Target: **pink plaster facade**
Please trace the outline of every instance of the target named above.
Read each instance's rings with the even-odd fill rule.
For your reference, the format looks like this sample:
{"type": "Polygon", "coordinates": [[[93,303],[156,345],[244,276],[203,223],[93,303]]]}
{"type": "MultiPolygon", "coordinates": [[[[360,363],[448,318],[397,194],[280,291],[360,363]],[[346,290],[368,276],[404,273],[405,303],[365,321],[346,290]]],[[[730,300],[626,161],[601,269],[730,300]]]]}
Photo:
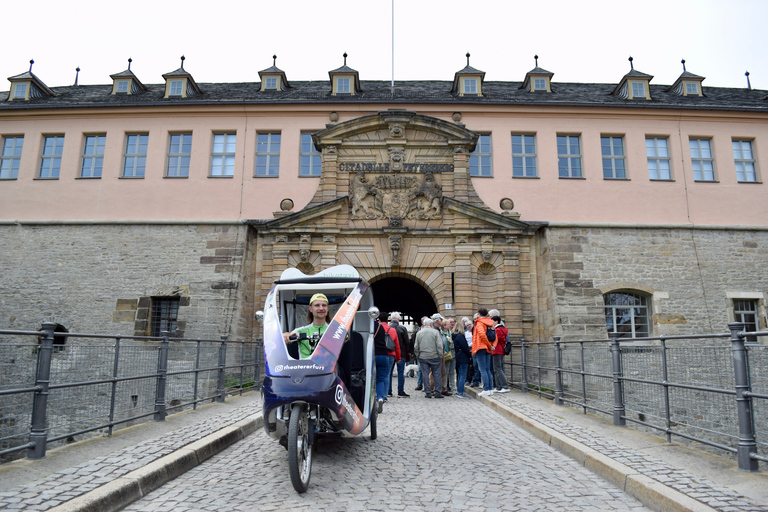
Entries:
{"type": "MultiPolygon", "coordinates": [[[[175,105],[167,107],[74,108],[0,111],[0,136],[25,136],[18,180],[0,180],[0,221],[48,220],[55,221],[229,221],[273,218],[284,198],[293,199],[296,212],[308,204],[320,181],[319,177],[299,177],[300,135],[325,128],[333,111],[341,122],[388,109],[388,104],[317,104],[306,105],[175,105]],[[260,132],[281,132],[280,174],[277,178],[254,177],[256,136],[260,132]],[[209,177],[213,133],[237,133],[236,165],[233,177],[209,177]],[[193,137],[189,178],[165,178],[169,133],[191,132],[193,137]],[[145,178],[120,178],[127,133],[150,134],[145,178]],[[78,178],[86,134],[107,134],[102,178],[78,178]],[[59,179],[37,179],[44,135],[66,136],[59,179]]],[[[492,135],[493,178],[473,178],[474,188],[489,207],[498,212],[501,198],[512,198],[521,221],[547,221],[551,223],[669,225],[756,226],[768,225],[768,189],[763,180],[764,165],[768,162],[768,113],[689,110],[497,105],[462,105],[460,122],[474,132],[492,135]],[[512,175],[511,134],[535,134],[538,178],[516,178],[512,175]],[[628,180],[604,180],[602,174],[600,135],[623,136],[628,180]],[[583,179],[559,179],[556,135],[580,135],[583,179]],[[715,165],[716,182],[694,182],[688,145],[690,136],[711,139],[715,165]],[[650,181],[645,150],[645,136],[668,137],[672,181],[650,181]],[[738,183],[731,145],[733,139],[752,140],[758,179],[756,183],[738,183]]],[[[453,110],[440,105],[416,104],[397,107],[452,122],[453,110]]]]}

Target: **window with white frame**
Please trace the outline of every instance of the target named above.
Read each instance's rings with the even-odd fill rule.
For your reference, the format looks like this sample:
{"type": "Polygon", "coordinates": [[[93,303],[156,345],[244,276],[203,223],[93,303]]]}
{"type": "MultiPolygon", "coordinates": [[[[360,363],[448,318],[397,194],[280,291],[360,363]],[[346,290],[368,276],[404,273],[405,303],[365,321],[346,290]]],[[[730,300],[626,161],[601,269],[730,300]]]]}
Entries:
{"type": "Polygon", "coordinates": [[[321,154],[315,147],[310,133],[301,133],[300,171],[299,175],[304,177],[311,176],[321,176],[321,154]]]}
{"type": "Polygon", "coordinates": [[[755,162],[751,140],[733,140],[732,144],[734,159],[737,175],[738,182],[757,182],[755,162]]]}
{"type": "Polygon", "coordinates": [[[477,78],[463,78],[463,94],[478,94],[477,83],[477,78]]]}
{"type": "Polygon", "coordinates": [[[265,80],[265,87],[263,88],[270,90],[276,90],[278,86],[278,78],[276,77],[266,77],[265,80]]]}
{"type": "Polygon", "coordinates": [[[130,81],[128,80],[118,80],[116,86],[116,92],[119,93],[126,93],[129,91],[129,87],[130,81]]]}
{"type": "Polygon", "coordinates": [[[650,180],[671,180],[670,161],[668,146],[668,139],[665,137],[646,137],[646,151],[648,164],[649,176],[650,180]]]}
{"type": "Polygon", "coordinates": [[[558,161],[558,170],[560,178],[582,178],[582,171],[580,145],[580,135],[557,135],[558,161]]]}
{"type": "Polygon", "coordinates": [[[685,86],[686,88],[686,94],[689,95],[699,95],[698,84],[694,82],[686,82],[685,86]]]}
{"type": "Polygon", "coordinates": [[[534,78],[533,81],[533,90],[537,91],[540,90],[546,91],[547,89],[547,82],[546,78],[534,78]]]}
{"type": "Polygon", "coordinates": [[[18,175],[23,145],[24,136],[5,136],[2,140],[2,153],[0,153],[0,179],[18,179],[18,175]]]}
{"type": "Polygon", "coordinates": [[[51,178],[58,179],[60,172],[64,141],[64,135],[50,135],[44,137],[39,174],[39,178],[51,178]]]}
{"type": "Polygon", "coordinates": [[[15,83],[13,86],[13,99],[26,99],[28,84],[26,83],[15,83]]]}
{"type": "Polygon", "coordinates": [[[169,144],[167,165],[166,172],[166,177],[188,177],[189,173],[191,156],[192,142],[192,133],[179,133],[175,134],[171,134],[169,138],[169,144]]]}
{"type": "Polygon", "coordinates": [[[626,175],[625,158],[623,144],[623,137],[611,136],[601,136],[602,167],[603,166],[604,179],[626,179],[626,175]]]}
{"type": "Polygon", "coordinates": [[[632,95],[633,98],[646,98],[645,82],[631,81],[632,95]]]}
{"type": "Polygon", "coordinates": [[[348,77],[337,77],[337,84],[336,93],[347,94],[351,92],[351,79],[348,77]]]}
{"type": "Polygon", "coordinates": [[[255,176],[260,177],[275,177],[279,176],[280,153],[281,137],[281,133],[257,133],[256,161],[255,176]]]}
{"type": "Polygon", "coordinates": [[[648,296],[634,291],[619,291],[605,294],[604,299],[607,333],[619,333],[621,338],[627,338],[648,337],[650,332],[650,322],[648,302],[648,296]]]}
{"type": "Polygon", "coordinates": [[[171,80],[169,86],[169,91],[168,96],[183,96],[183,88],[184,80],[171,80]]]}
{"type": "Polygon", "coordinates": [[[537,177],[536,149],[535,142],[535,135],[519,134],[513,134],[511,137],[513,166],[513,177],[537,177]]]}
{"type": "Polygon", "coordinates": [[[145,175],[147,154],[148,142],[148,134],[127,134],[126,139],[126,144],[122,177],[131,178],[143,178],[145,175]]]}
{"type": "Polygon", "coordinates": [[[715,181],[714,164],[711,147],[711,139],[706,139],[692,138],[689,141],[694,179],[696,181],[715,181]]]}
{"type": "MultiPolygon", "coordinates": [[[[744,331],[748,332],[755,332],[759,330],[757,321],[758,315],[758,299],[733,299],[734,320],[737,322],[743,322],[745,325],[744,331]]],[[[754,343],[757,342],[757,336],[747,336],[745,341],[754,343]]]]}
{"type": "Polygon", "coordinates": [[[469,164],[470,176],[475,177],[492,177],[492,159],[491,134],[481,134],[478,139],[477,143],[474,150],[470,155],[469,160],[469,164]]]}
{"type": "Polygon", "coordinates": [[[211,158],[211,176],[220,177],[232,177],[234,173],[236,145],[236,133],[219,133],[213,135],[212,151],[211,158]]]}
{"type": "Polygon", "coordinates": [[[80,178],[100,178],[102,174],[103,162],[106,139],[106,135],[86,135],[84,143],[80,178]]]}

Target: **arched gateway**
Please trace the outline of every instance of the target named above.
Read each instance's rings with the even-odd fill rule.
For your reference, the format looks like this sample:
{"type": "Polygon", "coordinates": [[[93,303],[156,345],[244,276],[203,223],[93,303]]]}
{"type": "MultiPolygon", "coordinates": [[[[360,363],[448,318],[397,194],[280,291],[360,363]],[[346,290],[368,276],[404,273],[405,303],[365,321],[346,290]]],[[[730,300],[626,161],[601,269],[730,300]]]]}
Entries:
{"type": "Polygon", "coordinates": [[[413,316],[436,310],[447,316],[470,316],[480,306],[499,308],[513,335],[532,336],[536,289],[535,234],[540,225],[522,222],[516,213],[499,214],[489,209],[475,192],[469,175],[468,158],[479,136],[462,125],[406,111],[385,111],[330,126],[313,135],[315,145],[322,153],[322,172],[318,189],[306,208],[268,221],[251,221],[255,297],[264,296],[284,268],[294,265],[310,274],[337,264],[352,264],[366,280],[383,291],[381,310],[405,310],[413,316]],[[398,287],[402,291],[402,306],[397,304],[398,287]],[[428,302],[420,307],[414,300],[428,302]]]}

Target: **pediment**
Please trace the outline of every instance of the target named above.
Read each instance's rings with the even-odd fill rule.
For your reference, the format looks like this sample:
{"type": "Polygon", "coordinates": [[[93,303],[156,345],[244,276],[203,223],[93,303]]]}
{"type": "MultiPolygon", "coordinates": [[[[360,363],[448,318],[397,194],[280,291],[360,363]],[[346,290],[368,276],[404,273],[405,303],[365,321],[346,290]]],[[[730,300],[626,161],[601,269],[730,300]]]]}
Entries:
{"type": "Polygon", "coordinates": [[[289,230],[301,227],[305,227],[309,224],[320,224],[325,225],[324,220],[328,215],[335,215],[347,205],[348,198],[344,196],[334,200],[312,206],[309,206],[299,211],[274,219],[263,222],[255,221],[247,221],[249,224],[262,227],[268,230],[289,230]]]}

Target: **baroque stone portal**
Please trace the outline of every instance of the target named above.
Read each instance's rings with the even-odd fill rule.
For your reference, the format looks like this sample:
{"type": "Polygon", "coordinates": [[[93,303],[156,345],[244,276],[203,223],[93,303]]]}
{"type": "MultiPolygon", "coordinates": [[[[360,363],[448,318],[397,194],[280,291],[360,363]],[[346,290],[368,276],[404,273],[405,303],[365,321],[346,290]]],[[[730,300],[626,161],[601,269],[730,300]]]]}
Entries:
{"type": "Polygon", "coordinates": [[[417,219],[435,219],[441,217],[441,210],[442,188],[437,182],[433,173],[415,174],[406,175],[402,174],[381,174],[373,176],[360,172],[350,179],[350,203],[352,219],[383,219],[394,218],[417,219]]]}

